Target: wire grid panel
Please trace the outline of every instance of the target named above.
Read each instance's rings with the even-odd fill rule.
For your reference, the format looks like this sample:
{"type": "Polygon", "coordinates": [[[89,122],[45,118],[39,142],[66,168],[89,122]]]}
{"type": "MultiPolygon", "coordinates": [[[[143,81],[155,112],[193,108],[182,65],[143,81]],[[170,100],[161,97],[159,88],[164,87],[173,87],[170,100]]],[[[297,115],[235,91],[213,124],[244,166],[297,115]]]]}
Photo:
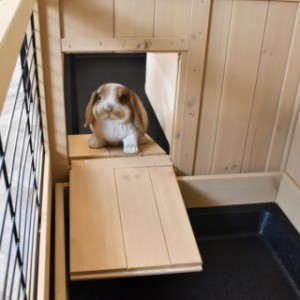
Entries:
{"type": "Polygon", "coordinates": [[[40,103],[40,96],[38,82],[38,70],[36,48],[34,18],[32,14],[25,36],[24,40],[7,95],[5,104],[1,113],[0,124],[0,299],[32,299],[36,297],[37,252],[40,217],[40,206],[44,152],[44,144],[40,103]]]}

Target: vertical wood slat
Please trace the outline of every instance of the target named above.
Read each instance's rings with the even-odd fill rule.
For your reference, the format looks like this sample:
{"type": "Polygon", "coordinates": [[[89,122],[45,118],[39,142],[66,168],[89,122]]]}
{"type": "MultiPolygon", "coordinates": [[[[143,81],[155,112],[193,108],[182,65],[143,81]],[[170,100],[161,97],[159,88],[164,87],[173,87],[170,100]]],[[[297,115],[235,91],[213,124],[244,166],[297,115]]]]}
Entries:
{"type": "Polygon", "coordinates": [[[38,2],[40,19],[40,33],[43,58],[44,81],[48,126],[49,142],[51,150],[52,175],[54,180],[62,182],[66,180],[69,167],[68,165],[67,142],[65,115],[65,110],[63,84],[63,56],[61,52],[60,20],[59,7],[59,0],[51,0],[45,1],[39,0],[38,2]]]}
{"type": "Polygon", "coordinates": [[[185,54],[181,54],[181,62],[178,86],[180,92],[177,96],[177,100],[175,122],[172,158],[176,166],[182,174],[192,174],[194,166],[194,159],[196,143],[200,104],[203,80],[205,59],[207,42],[209,17],[210,13],[210,8],[211,2],[208,0],[193,0],[192,5],[192,11],[189,38],[189,51],[185,54]]]}
{"type": "Polygon", "coordinates": [[[213,3],[210,29],[206,63],[206,70],[204,82],[199,128],[198,135],[198,140],[196,152],[194,174],[198,175],[205,174],[210,174],[212,164],[217,127],[218,115],[224,75],[229,31],[233,1],[215,0],[213,3]]]}
{"type": "Polygon", "coordinates": [[[268,5],[268,2],[236,1],[233,7],[230,33],[224,79],[216,141],[212,169],[212,173],[229,173],[240,172],[241,168],[249,120],[259,64],[260,54],[268,5]]]}
{"type": "MultiPolygon", "coordinates": [[[[271,144],[266,166],[266,171],[279,170],[282,161],[283,163],[282,169],[284,169],[289,152],[290,142],[285,143],[289,137],[289,129],[290,123],[289,121],[293,114],[293,109],[297,108],[294,104],[297,97],[297,88],[299,92],[300,66],[300,4],[298,3],[297,13],[293,35],[285,76],[280,95],[279,106],[274,127],[271,144]]],[[[295,125],[295,123],[291,123],[292,129],[295,125]]]]}
{"type": "Polygon", "coordinates": [[[124,230],[124,239],[128,264],[128,268],[147,268],[155,266],[168,266],[170,262],[168,251],[162,229],[154,195],[150,178],[148,168],[128,168],[124,169],[115,169],[116,180],[120,207],[120,213],[124,230]]]}
{"type": "Polygon", "coordinates": [[[154,37],[187,37],[189,33],[190,20],[191,14],[192,0],[156,0],[155,24],[154,33],[154,37]]]}
{"type": "Polygon", "coordinates": [[[127,265],[125,254],[121,222],[119,214],[118,199],[115,183],[114,173],[112,168],[100,168],[75,168],[71,171],[70,178],[70,269],[71,273],[104,270],[124,269],[127,265]]]}
{"type": "Polygon", "coordinates": [[[87,0],[83,1],[79,0],[65,0],[60,2],[61,14],[60,13],[61,19],[62,37],[66,37],[70,38],[75,37],[79,38],[90,37],[113,37],[113,13],[114,2],[105,0],[87,0]]]}
{"type": "Polygon", "coordinates": [[[116,37],[153,37],[154,31],[155,2],[155,0],[139,1],[141,0],[115,0],[114,13],[114,26],[115,30],[114,35],[116,37]]]}
{"type": "Polygon", "coordinates": [[[197,263],[201,260],[194,237],[183,200],[181,196],[178,184],[174,174],[173,168],[169,166],[164,167],[150,167],[149,170],[157,201],[158,209],[160,216],[170,257],[170,261],[172,265],[197,263]],[[188,248],[187,245],[191,245],[188,248]]]}
{"type": "Polygon", "coordinates": [[[275,121],[277,112],[284,75],[286,67],[297,9],[298,3],[270,2],[269,7],[266,27],[265,31],[260,64],[256,86],[246,146],[242,170],[243,172],[264,171],[268,155],[275,121]]]}

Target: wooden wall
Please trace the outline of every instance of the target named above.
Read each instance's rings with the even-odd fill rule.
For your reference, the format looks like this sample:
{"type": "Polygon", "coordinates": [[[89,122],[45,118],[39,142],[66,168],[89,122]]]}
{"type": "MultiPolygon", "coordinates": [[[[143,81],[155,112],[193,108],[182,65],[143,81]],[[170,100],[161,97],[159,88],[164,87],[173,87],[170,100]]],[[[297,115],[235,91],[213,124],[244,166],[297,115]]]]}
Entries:
{"type": "Polygon", "coordinates": [[[50,0],[40,2],[44,20],[44,57],[49,73],[46,77],[49,84],[48,107],[49,123],[57,124],[50,135],[55,155],[53,170],[57,173],[57,178],[66,178],[68,159],[65,126],[59,116],[64,113],[62,80],[63,76],[62,62],[64,53],[125,52],[141,51],[146,52],[175,52],[180,53],[176,79],[177,87],[173,112],[163,115],[160,122],[167,125],[168,136],[171,146],[171,157],[180,174],[188,175],[272,171],[281,170],[281,162],[287,155],[286,144],[299,81],[300,65],[296,49],[299,42],[299,35],[296,30],[299,14],[299,2],[294,0],[289,1],[241,0],[83,0],[50,0]]]}
{"type": "Polygon", "coordinates": [[[295,45],[299,41],[294,32],[297,15],[299,11],[297,2],[273,1],[239,1],[213,0],[206,64],[197,146],[195,158],[194,174],[208,174],[271,171],[279,170],[288,132],[296,93],[299,81],[300,66],[293,52],[295,45]]]}

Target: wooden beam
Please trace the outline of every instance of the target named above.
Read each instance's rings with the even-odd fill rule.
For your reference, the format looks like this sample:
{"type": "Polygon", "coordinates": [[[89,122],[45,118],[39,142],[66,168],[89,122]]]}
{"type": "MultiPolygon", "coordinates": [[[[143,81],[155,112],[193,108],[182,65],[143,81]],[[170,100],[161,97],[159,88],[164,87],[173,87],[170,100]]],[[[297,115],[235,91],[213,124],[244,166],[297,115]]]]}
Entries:
{"type": "Polygon", "coordinates": [[[143,38],[139,39],[123,38],[106,38],[100,37],[98,38],[63,38],[61,41],[61,48],[62,52],[67,53],[89,53],[112,52],[145,52],[150,51],[169,52],[173,52],[188,51],[188,39],[184,38],[143,38]]]}
{"type": "Polygon", "coordinates": [[[275,202],[281,178],[281,174],[277,172],[271,173],[259,173],[237,174],[216,175],[194,176],[189,176],[177,177],[183,198],[187,207],[200,207],[217,206],[230,205],[245,204],[267,202],[275,202]]]}

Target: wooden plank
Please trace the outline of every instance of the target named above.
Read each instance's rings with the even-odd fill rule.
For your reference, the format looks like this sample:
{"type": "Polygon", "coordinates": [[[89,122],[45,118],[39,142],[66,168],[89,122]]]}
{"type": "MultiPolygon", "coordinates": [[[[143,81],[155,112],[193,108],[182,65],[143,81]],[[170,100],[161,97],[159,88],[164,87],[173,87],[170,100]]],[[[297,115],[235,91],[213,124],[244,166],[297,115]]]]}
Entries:
{"type": "Polygon", "coordinates": [[[241,168],[250,116],[257,75],[258,70],[262,43],[268,7],[268,2],[246,1],[236,1],[233,6],[231,24],[227,54],[224,79],[221,102],[212,169],[212,174],[221,173],[233,173],[240,172],[241,168]]]}
{"type": "Polygon", "coordinates": [[[95,38],[79,38],[75,37],[73,38],[63,38],[61,42],[61,48],[62,52],[67,53],[85,53],[118,52],[132,52],[130,51],[138,52],[153,51],[157,51],[161,52],[166,51],[174,52],[179,51],[188,51],[188,40],[183,38],[144,38],[138,39],[130,38],[101,38],[103,37],[95,38]]]}
{"type": "MultiPolygon", "coordinates": [[[[83,134],[79,135],[68,135],[68,141],[69,157],[71,160],[78,159],[100,158],[117,157],[127,156],[129,155],[123,152],[123,146],[112,147],[108,147],[97,149],[91,149],[88,145],[88,141],[91,135],[89,134],[83,134]]],[[[130,157],[140,155],[144,156],[145,155],[166,155],[165,151],[151,139],[147,134],[146,136],[148,143],[139,145],[140,152],[135,155],[130,155],[130,157]]]]}
{"type": "Polygon", "coordinates": [[[35,1],[33,0],[13,0],[11,1],[0,1],[0,18],[1,22],[0,31],[0,102],[0,113],[2,110],[3,106],[12,76],[14,70],[24,37],[25,33],[35,1]]]}
{"type": "Polygon", "coordinates": [[[155,5],[155,0],[139,1],[141,0],[115,0],[114,9],[114,37],[153,37],[154,27],[155,5]]]}
{"type": "Polygon", "coordinates": [[[72,160],[72,168],[79,168],[83,167],[88,166],[92,168],[98,168],[113,167],[118,166],[118,168],[134,167],[167,166],[171,166],[172,164],[169,155],[155,155],[151,156],[130,156],[114,158],[115,159],[107,158],[96,159],[78,160],[72,160]]]}
{"type": "Polygon", "coordinates": [[[113,15],[114,13],[113,8],[114,2],[105,0],[87,0],[83,1],[79,0],[65,0],[61,2],[61,20],[62,36],[71,38],[72,37],[82,38],[85,37],[113,37],[113,15]]]}
{"type": "Polygon", "coordinates": [[[174,138],[172,153],[172,159],[176,167],[182,174],[191,175],[193,171],[194,163],[195,150],[200,109],[200,100],[201,96],[205,62],[206,48],[207,44],[208,28],[211,1],[205,0],[193,0],[190,30],[189,37],[189,50],[187,54],[182,56],[182,65],[180,68],[179,80],[178,85],[180,89],[178,95],[175,109],[176,113],[175,120],[176,124],[174,132],[174,138]]]}
{"type": "Polygon", "coordinates": [[[134,268],[148,268],[160,266],[161,267],[170,265],[170,259],[159,215],[148,169],[146,168],[127,168],[125,169],[116,169],[115,171],[122,224],[124,231],[124,239],[126,250],[126,255],[129,269],[134,268]]]}
{"type": "Polygon", "coordinates": [[[198,272],[203,270],[201,265],[194,266],[196,265],[187,265],[185,266],[175,266],[159,268],[143,269],[126,270],[118,271],[113,271],[108,273],[106,272],[101,272],[94,274],[87,273],[85,274],[80,274],[72,275],[72,280],[76,281],[77,280],[87,280],[102,279],[131,277],[144,276],[151,276],[171,274],[178,274],[183,273],[198,272]]]}
{"type": "Polygon", "coordinates": [[[299,154],[300,144],[300,121],[299,112],[298,110],[298,115],[297,122],[296,122],[292,141],[288,159],[286,169],[286,171],[297,184],[300,185],[300,158],[299,154]]]}
{"type": "Polygon", "coordinates": [[[73,168],[70,173],[70,265],[71,279],[73,274],[88,272],[95,272],[105,270],[125,269],[127,265],[125,254],[122,227],[119,211],[118,197],[115,182],[115,176],[112,168],[102,168],[100,172],[98,168],[73,168]]]}
{"type": "Polygon", "coordinates": [[[184,204],[176,179],[174,172],[172,167],[150,167],[149,170],[157,202],[158,209],[170,258],[171,264],[173,265],[186,264],[184,265],[193,264],[198,265],[201,260],[198,249],[184,204]]]}
{"type": "MultiPolygon", "coordinates": [[[[266,168],[266,170],[279,170],[283,154],[283,150],[286,145],[286,138],[288,134],[290,123],[289,121],[292,115],[300,77],[300,55],[299,57],[300,49],[300,10],[298,8],[290,51],[284,80],[281,91],[278,110],[277,114],[269,153],[266,168]]],[[[286,161],[286,157],[288,154],[288,150],[285,153],[284,161],[286,161]]],[[[289,143],[286,148],[289,149],[290,145],[289,143]]],[[[291,128],[295,127],[293,122],[291,128]]]]}
{"type": "Polygon", "coordinates": [[[50,259],[51,237],[51,224],[52,202],[52,179],[51,164],[50,157],[48,151],[45,154],[44,166],[43,181],[43,187],[41,209],[40,231],[39,238],[39,262],[38,266],[37,289],[37,299],[43,299],[48,300],[50,293],[50,259]]]}
{"type": "Polygon", "coordinates": [[[213,175],[193,176],[189,176],[177,177],[180,189],[187,207],[203,207],[229,205],[257,203],[268,202],[275,202],[281,178],[281,173],[277,172],[273,172],[271,173],[260,173],[238,174],[213,175]]]}
{"type": "Polygon", "coordinates": [[[49,143],[51,147],[51,158],[53,178],[54,182],[63,182],[67,180],[69,167],[67,152],[66,113],[65,112],[64,93],[63,82],[63,56],[61,52],[60,38],[60,25],[59,2],[58,0],[51,0],[45,1],[39,0],[38,3],[40,19],[40,32],[42,47],[42,60],[44,71],[44,82],[46,102],[46,106],[48,123],[49,143]]]}
{"type": "MultiPolygon", "coordinates": [[[[297,3],[270,2],[260,61],[259,71],[257,80],[250,121],[242,169],[243,172],[253,172],[264,171],[266,164],[275,123],[282,85],[286,67],[297,10],[297,3]]],[[[281,124],[286,128],[289,123],[289,118],[285,118],[286,125],[281,124]]],[[[281,100],[285,102],[285,98],[281,100]]],[[[285,107],[285,103],[281,104],[285,107]]]]}
{"type": "Polygon", "coordinates": [[[66,244],[65,235],[65,217],[64,212],[65,212],[64,208],[65,200],[64,195],[66,184],[60,183],[55,184],[55,257],[55,269],[54,267],[55,275],[55,280],[54,289],[55,299],[60,300],[68,300],[67,282],[66,261],[66,253],[65,242],[66,244]]]}
{"type": "Polygon", "coordinates": [[[174,119],[175,101],[177,85],[177,79],[178,63],[179,57],[178,53],[147,53],[146,72],[146,77],[145,90],[149,100],[154,110],[160,124],[166,136],[166,137],[170,144],[172,141],[174,119]]]}
{"type": "Polygon", "coordinates": [[[298,231],[300,234],[300,220],[299,216],[300,206],[300,190],[299,185],[298,185],[285,173],[283,173],[283,175],[281,183],[279,189],[278,195],[276,200],[278,204],[298,231]]]}
{"type": "Polygon", "coordinates": [[[212,4],[212,13],[207,54],[206,67],[203,90],[202,102],[200,120],[198,134],[198,139],[196,151],[194,174],[199,175],[210,174],[212,165],[217,129],[219,109],[225,69],[226,57],[228,42],[230,24],[233,1],[215,0],[212,4]]]}
{"type": "Polygon", "coordinates": [[[156,3],[155,21],[154,36],[157,37],[188,37],[189,33],[190,19],[191,14],[192,0],[157,0],[156,3]]]}

